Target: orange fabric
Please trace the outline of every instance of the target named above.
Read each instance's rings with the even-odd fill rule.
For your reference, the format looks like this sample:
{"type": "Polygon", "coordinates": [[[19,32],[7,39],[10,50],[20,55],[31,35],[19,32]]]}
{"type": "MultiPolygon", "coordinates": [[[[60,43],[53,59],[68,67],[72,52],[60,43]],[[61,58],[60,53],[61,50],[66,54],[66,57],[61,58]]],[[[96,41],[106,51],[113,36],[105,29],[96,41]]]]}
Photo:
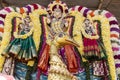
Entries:
{"type": "Polygon", "coordinates": [[[25,12],[23,8],[20,8],[20,12],[21,14],[25,12]]]}
{"type": "Polygon", "coordinates": [[[49,45],[46,44],[43,50],[45,50],[41,53],[43,54],[41,55],[38,63],[38,67],[41,71],[46,72],[48,68],[49,55],[49,51],[50,49],[49,45]]]}
{"type": "Polygon", "coordinates": [[[65,55],[67,59],[67,65],[68,63],[67,67],[68,65],[68,70],[73,73],[77,72],[79,67],[77,63],[77,61],[75,55],[73,46],[69,45],[65,45],[65,55]]]}
{"type": "Polygon", "coordinates": [[[110,37],[114,37],[119,38],[119,36],[115,34],[111,34],[110,37]]]}
{"type": "Polygon", "coordinates": [[[0,32],[4,32],[4,29],[0,27],[0,32]]]}

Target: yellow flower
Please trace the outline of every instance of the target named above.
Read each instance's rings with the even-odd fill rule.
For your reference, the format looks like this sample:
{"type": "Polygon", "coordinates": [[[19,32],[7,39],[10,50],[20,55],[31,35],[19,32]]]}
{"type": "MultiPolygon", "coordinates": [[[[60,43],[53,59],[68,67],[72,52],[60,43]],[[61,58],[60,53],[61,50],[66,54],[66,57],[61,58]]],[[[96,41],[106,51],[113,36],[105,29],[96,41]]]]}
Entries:
{"type": "Polygon", "coordinates": [[[1,42],[0,51],[0,63],[1,61],[0,66],[0,70],[1,72],[4,62],[5,58],[2,56],[1,55],[1,54],[5,48],[6,48],[9,43],[11,38],[12,25],[11,22],[12,24],[12,19],[15,17],[21,17],[21,15],[15,12],[12,12],[10,13],[6,16],[4,29],[4,33],[3,38],[1,42]]]}
{"type": "MultiPolygon", "coordinates": [[[[103,41],[105,46],[106,52],[108,56],[108,60],[110,71],[110,73],[112,80],[116,80],[115,64],[114,62],[113,53],[110,40],[110,27],[108,19],[103,16],[99,15],[97,16],[95,16],[91,19],[95,20],[99,20],[101,23],[101,29],[103,41]]],[[[73,35],[74,37],[73,38],[77,41],[75,42],[79,43],[80,47],[78,49],[81,55],[83,55],[84,51],[83,53],[83,47],[84,49],[82,38],[82,34],[86,36],[84,37],[86,37],[90,38],[91,36],[88,35],[83,32],[82,23],[84,19],[84,18],[81,13],[80,13],[76,11],[72,11],[71,10],[70,15],[75,16],[75,22],[73,28],[73,35]],[[75,35],[77,36],[74,36],[75,35]]],[[[96,37],[92,37],[91,40],[93,38],[94,39],[98,39],[99,38],[97,35],[96,37]]],[[[87,61],[84,59],[83,57],[83,61],[87,61]]]]}
{"type": "Polygon", "coordinates": [[[101,15],[97,15],[99,16],[95,16],[94,15],[93,20],[99,20],[101,23],[101,29],[103,41],[106,51],[108,58],[108,62],[110,70],[110,73],[112,80],[116,80],[116,74],[115,69],[115,65],[114,61],[112,48],[110,40],[110,27],[108,19],[101,15]]]}
{"type": "MultiPolygon", "coordinates": [[[[32,20],[34,28],[33,38],[36,46],[37,51],[38,51],[40,42],[40,37],[42,33],[41,32],[41,26],[42,28],[39,17],[41,16],[39,15],[47,14],[46,10],[39,9],[41,10],[36,10],[31,13],[33,14],[30,14],[30,16],[32,20]]],[[[27,65],[32,66],[33,66],[34,62],[35,61],[29,61],[27,65]]]]}

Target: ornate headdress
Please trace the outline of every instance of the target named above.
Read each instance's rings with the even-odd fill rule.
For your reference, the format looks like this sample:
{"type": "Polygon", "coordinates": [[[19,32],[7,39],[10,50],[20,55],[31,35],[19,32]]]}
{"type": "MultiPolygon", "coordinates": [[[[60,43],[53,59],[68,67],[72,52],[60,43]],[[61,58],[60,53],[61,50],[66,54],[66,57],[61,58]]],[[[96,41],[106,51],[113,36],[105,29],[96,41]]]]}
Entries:
{"type": "Polygon", "coordinates": [[[49,4],[47,9],[48,13],[51,12],[49,13],[53,13],[53,11],[57,8],[58,8],[62,11],[61,12],[65,14],[68,13],[68,8],[66,4],[67,3],[61,2],[63,1],[55,0],[57,1],[53,1],[49,4]]]}

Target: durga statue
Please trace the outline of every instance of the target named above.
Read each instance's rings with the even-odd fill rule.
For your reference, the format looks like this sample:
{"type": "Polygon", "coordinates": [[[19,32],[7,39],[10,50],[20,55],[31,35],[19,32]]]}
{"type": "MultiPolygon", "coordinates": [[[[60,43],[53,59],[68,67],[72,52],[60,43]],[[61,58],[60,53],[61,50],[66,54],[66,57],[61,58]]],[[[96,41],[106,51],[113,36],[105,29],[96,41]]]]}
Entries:
{"type": "Polygon", "coordinates": [[[1,75],[10,75],[14,76],[15,80],[116,80],[115,64],[113,60],[113,53],[110,40],[110,25],[108,19],[104,17],[101,15],[93,15],[93,13],[91,10],[87,15],[86,13],[84,17],[80,11],[83,7],[74,7],[70,9],[69,10],[67,6],[64,2],[57,0],[56,1],[52,1],[48,6],[47,8],[42,7],[38,4],[34,4],[34,5],[39,6],[37,8],[32,11],[28,11],[31,9],[26,10],[26,12],[24,8],[19,8],[20,12],[16,7],[16,11],[8,13],[5,18],[4,27],[4,31],[3,38],[1,42],[0,53],[0,62],[2,59],[2,66],[0,66],[1,75]],[[104,30],[108,32],[106,34],[104,30]],[[75,9],[78,8],[77,10],[75,9]]]}

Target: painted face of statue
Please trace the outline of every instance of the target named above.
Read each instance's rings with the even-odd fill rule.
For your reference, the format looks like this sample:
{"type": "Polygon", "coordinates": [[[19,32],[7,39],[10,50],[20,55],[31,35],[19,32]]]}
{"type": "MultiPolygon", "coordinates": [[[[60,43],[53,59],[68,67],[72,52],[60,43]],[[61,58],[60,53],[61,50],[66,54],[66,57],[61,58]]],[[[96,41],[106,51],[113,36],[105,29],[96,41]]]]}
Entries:
{"type": "Polygon", "coordinates": [[[57,7],[58,8],[54,9],[53,15],[55,18],[59,18],[62,17],[62,11],[57,7]]]}
{"type": "Polygon", "coordinates": [[[24,18],[24,22],[26,23],[30,23],[31,21],[30,17],[28,16],[24,18]]]}
{"type": "Polygon", "coordinates": [[[19,24],[19,29],[22,30],[24,29],[24,24],[22,23],[19,24]]]}
{"type": "Polygon", "coordinates": [[[88,19],[85,19],[84,23],[85,25],[85,29],[86,33],[90,35],[94,34],[94,26],[92,22],[88,19]]]}
{"type": "Polygon", "coordinates": [[[90,27],[89,26],[91,23],[89,19],[85,19],[84,23],[86,27],[90,27]]]}

